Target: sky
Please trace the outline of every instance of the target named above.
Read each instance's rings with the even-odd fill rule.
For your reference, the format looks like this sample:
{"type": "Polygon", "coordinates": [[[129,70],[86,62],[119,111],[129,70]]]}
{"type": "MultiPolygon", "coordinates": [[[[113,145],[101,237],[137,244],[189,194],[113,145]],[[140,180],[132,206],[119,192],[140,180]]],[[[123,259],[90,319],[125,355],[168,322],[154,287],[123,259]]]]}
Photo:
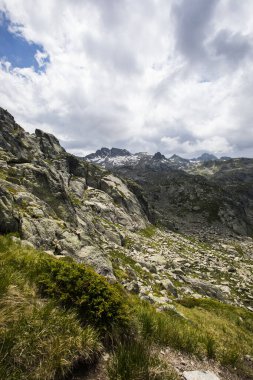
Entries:
{"type": "Polygon", "coordinates": [[[0,106],[8,110],[25,130],[32,132],[37,128],[54,134],[69,152],[82,156],[94,151],[103,146],[125,148],[133,152],[146,151],[152,154],[159,151],[168,156],[175,154],[190,158],[205,152],[213,153],[219,156],[253,156],[253,0],[44,0],[0,0],[0,106]]]}

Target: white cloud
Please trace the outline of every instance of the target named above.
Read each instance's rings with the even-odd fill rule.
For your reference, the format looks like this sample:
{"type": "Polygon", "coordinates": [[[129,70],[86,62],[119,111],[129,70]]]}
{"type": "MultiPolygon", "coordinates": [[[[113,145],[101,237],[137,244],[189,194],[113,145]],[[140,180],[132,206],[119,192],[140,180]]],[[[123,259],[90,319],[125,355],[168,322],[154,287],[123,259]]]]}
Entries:
{"type": "Polygon", "coordinates": [[[0,64],[0,86],[1,106],[8,109],[27,130],[32,131],[36,128],[44,129],[57,135],[68,149],[78,154],[89,152],[102,146],[118,146],[134,151],[140,150],[153,152],[160,150],[165,153],[179,153],[188,157],[205,150],[219,154],[244,155],[253,155],[253,137],[251,125],[253,88],[249,82],[253,73],[251,68],[253,27],[252,22],[253,5],[251,0],[236,3],[232,0],[206,0],[182,1],[151,0],[143,1],[125,0],[90,0],[84,1],[44,0],[42,8],[40,0],[0,0],[0,10],[6,10],[12,22],[11,31],[21,34],[28,41],[42,45],[44,51],[38,51],[35,57],[39,65],[43,66],[48,55],[50,59],[43,72],[37,73],[31,68],[11,68],[7,61],[0,64]]]}
{"type": "Polygon", "coordinates": [[[49,58],[48,54],[45,52],[43,52],[39,50],[37,50],[35,56],[36,62],[37,60],[38,65],[41,69],[43,67],[47,64],[49,58]]]}
{"type": "Polygon", "coordinates": [[[220,155],[223,154],[230,154],[233,148],[224,137],[216,136],[212,136],[211,138],[200,140],[196,140],[193,142],[188,141],[180,142],[179,137],[169,138],[171,137],[161,137],[161,141],[165,146],[165,150],[168,155],[172,155],[175,151],[181,154],[186,155],[190,157],[194,154],[200,154],[204,152],[208,152],[220,155]]]}

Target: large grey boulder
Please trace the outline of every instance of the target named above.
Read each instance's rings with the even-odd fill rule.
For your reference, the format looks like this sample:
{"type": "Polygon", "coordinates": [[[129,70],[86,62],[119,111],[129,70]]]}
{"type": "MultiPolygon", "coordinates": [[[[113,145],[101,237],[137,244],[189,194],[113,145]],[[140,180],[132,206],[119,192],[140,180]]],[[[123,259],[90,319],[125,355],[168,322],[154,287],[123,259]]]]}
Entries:
{"type": "Polygon", "coordinates": [[[77,254],[79,261],[89,265],[93,267],[97,273],[102,275],[112,282],[116,281],[116,279],[113,273],[113,270],[111,261],[107,258],[105,254],[99,250],[99,248],[92,246],[86,246],[81,249],[77,254]]]}
{"type": "Polygon", "coordinates": [[[185,380],[220,380],[220,378],[216,376],[213,372],[207,371],[186,371],[182,373],[185,380]]]}
{"type": "Polygon", "coordinates": [[[168,291],[176,297],[177,297],[177,290],[174,285],[171,281],[172,280],[166,279],[161,281],[161,285],[168,291]]]}
{"type": "Polygon", "coordinates": [[[196,278],[184,277],[183,279],[186,283],[190,284],[192,289],[193,289],[200,294],[204,296],[209,296],[207,297],[215,298],[222,301],[226,298],[227,298],[227,293],[223,291],[221,287],[212,284],[207,281],[200,280],[196,278]]]}

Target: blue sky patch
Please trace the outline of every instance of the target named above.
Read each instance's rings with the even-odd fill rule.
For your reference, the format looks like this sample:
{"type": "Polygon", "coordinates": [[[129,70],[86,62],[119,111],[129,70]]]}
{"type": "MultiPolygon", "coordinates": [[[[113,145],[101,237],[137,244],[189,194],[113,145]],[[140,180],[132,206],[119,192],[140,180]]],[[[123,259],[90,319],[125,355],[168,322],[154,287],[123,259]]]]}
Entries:
{"type": "Polygon", "coordinates": [[[4,12],[0,12],[0,58],[10,62],[12,65],[12,67],[25,68],[31,67],[33,66],[36,72],[45,71],[46,66],[45,64],[49,62],[49,58],[46,54],[42,64],[39,65],[35,57],[35,56],[38,51],[45,54],[43,46],[25,40],[23,36],[10,32],[9,28],[11,23],[4,12]]]}

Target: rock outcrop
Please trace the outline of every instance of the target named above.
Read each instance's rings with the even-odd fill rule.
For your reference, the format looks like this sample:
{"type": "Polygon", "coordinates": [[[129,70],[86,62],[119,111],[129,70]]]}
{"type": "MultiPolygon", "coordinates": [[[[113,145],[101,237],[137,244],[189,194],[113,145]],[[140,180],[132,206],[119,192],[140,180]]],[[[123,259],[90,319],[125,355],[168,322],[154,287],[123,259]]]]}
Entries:
{"type": "Polygon", "coordinates": [[[112,265],[104,253],[104,247],[122,245],[125,229],[134,231],[146,227],[147,219],[136,197],[122,180],[104,170],[97,167],[67,153],[60,145],[58,140],[52,135],[39,130],[32,134],[25,132],[8,112],[0,108],[0,232],[18,232],[22,238],[43,249],[52,252],[57,255],[68,255],[79,261],[93,265],[98,272],[113,279],[112,265]]]}

